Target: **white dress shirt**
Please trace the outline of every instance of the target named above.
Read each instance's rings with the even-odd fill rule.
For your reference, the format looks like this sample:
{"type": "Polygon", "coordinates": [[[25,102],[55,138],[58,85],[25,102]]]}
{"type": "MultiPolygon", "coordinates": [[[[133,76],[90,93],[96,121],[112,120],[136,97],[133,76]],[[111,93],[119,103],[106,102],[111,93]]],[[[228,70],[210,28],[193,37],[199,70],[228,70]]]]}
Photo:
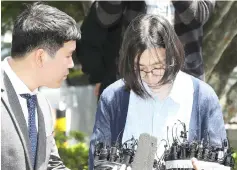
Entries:
{"type": "MultiPolygon", "coordinates": [[[[28,128],[28,119],[29,115],[27,105],[27,100],[19,95],[23,94],[25,94],[27,93],[31,95],[37,95],[38,93],[38,89],[36,89],[32,92],[16,74],[12,69],[8,62],[8,58],[9,59],[12,57],[8,57],[3,60],[5,61],[2,61],[2,68],[5,72],[9,78],[17,95],[19,101],[25,118],[27,126],[28,128]]],[[[38,118],[37,109],[36,107],[35,115],[36,123],[36,127],[38,131],[38,118]]]]}

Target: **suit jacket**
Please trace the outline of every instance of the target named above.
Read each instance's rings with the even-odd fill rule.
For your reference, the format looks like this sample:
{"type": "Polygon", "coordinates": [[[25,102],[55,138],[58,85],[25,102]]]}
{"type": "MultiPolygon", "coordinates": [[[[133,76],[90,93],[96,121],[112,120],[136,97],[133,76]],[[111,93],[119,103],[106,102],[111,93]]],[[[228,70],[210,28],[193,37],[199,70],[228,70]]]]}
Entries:
{"type": "Polygon", "coordinates": [[[46,99],[39,93],[37,96],[38,130],[38,145],[37,149],[36,158],[35,168],[33,168],[30,157],[31,157],[30,141],[28,133],[28,128],[24,117],[23,112],[15,91],[10,80],[5,72],[2,69],[1,74],[1,135],[1,169],[6,170],[43,170],[50,169],[54,170],[59,169],[67,169],[63,164],[59,156],[58,152],[53,135],[53,122],[51,116],[51,110],[49,105],[46,99]]]}

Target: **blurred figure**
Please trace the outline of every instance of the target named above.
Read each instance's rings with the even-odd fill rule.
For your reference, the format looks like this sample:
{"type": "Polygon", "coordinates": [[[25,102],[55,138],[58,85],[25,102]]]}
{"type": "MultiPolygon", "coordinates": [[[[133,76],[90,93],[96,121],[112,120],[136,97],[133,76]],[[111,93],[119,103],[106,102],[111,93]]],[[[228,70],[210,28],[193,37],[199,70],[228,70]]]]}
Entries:
{"type": "Polygon", "coordinates": [[[85,73],[89,74],[91,83],[96,84],[95,89],[95,95],[100,95],[105,88],[119,77],[117,73],[117,63],[121,41],[123,37],[123,32],[132,20],[137,16],[144,13],[153,14],[158,14],[164,16],[174,27],[177,35],[184,46],[185,52],[185,57],[183,71],[196,77],[204,81],[204,68],[202,56],[202,46],[203,26],[209,18],[214,8],[215,2],[211,0],[201,1],[175,1],[153,0],[148,0],[146,1],[101,1],[95,2],[92,6],[88,16],[85,19],[81,27],[82,33],[82,39],[77,45],[79,61],[80,60],[85,73]]]}

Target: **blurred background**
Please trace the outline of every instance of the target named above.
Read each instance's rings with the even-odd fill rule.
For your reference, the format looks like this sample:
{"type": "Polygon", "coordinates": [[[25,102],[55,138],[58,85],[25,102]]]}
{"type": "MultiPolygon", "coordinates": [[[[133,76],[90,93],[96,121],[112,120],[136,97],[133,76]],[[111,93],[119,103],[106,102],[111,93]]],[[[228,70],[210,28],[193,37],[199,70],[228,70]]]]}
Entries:
{"type": "MultiPolygon", "coordinates": [[[[203,48],[203,55],[205,70],[205,81],[213,87],[219,98],[222,106],[228,137],[233,148],[237,149],[237,16],[237,1],[217,1],[214,11],[207,23],[204,25],[203,48]]],[[[54,111],[55,123],[55,134],[61,157],[69,168],[74,169],[87,169],[88,149],[89,138],[91,134],[94,123],[97,102],[97,98],[94,94],[94,85],[89,83],[87,75],[83,73],[80,63],[76,55],[74,57],[75,67],[70,70],[70,74],[60,89],[50,89],[43,87],[39,90],[46,95],[50,102],[54,111]]],[[[11,41],[11,35],[13,26],[13,22],[19,12],[24,8],[24,4],[33,3],[28,1],[1,1],[1,60],[10,55],[11,41]]],[[[79,29],[82,22],[87,15],[93,1],[52,1],[46,3],[65,12],[74,18],[78,24],[79,29]]]]}

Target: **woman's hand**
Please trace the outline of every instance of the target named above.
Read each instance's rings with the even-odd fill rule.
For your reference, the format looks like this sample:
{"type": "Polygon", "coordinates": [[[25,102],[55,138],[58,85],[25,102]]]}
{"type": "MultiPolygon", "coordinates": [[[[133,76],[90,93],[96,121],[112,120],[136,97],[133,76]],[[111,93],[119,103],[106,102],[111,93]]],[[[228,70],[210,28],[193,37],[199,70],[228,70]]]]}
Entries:
{"type": "Polygon", "coordinates": [[[198,165],[198,160],[196,158],[193,158],[191,159],[193,167],[195,170],[201,170],[198,165]]]}
{"type": "Polygon", "coordinates": [[[99,94],[101,83],[96,83],[94,91],[94,94],[97,98],[99,95],[99,94]]]}
{"type": "MultiPolygon", "coordinates": [[[[195,170],[201,170],[198,165],[198,160],[196,158],[193,158],[191,159],[193,167],[195,170]]],[[[127,167],[126,169],[126,165],[122,165],[120,169],[117,168],[119,167],[115,166],[112,170],[132,170],[131,167],[127,167]]]]}

